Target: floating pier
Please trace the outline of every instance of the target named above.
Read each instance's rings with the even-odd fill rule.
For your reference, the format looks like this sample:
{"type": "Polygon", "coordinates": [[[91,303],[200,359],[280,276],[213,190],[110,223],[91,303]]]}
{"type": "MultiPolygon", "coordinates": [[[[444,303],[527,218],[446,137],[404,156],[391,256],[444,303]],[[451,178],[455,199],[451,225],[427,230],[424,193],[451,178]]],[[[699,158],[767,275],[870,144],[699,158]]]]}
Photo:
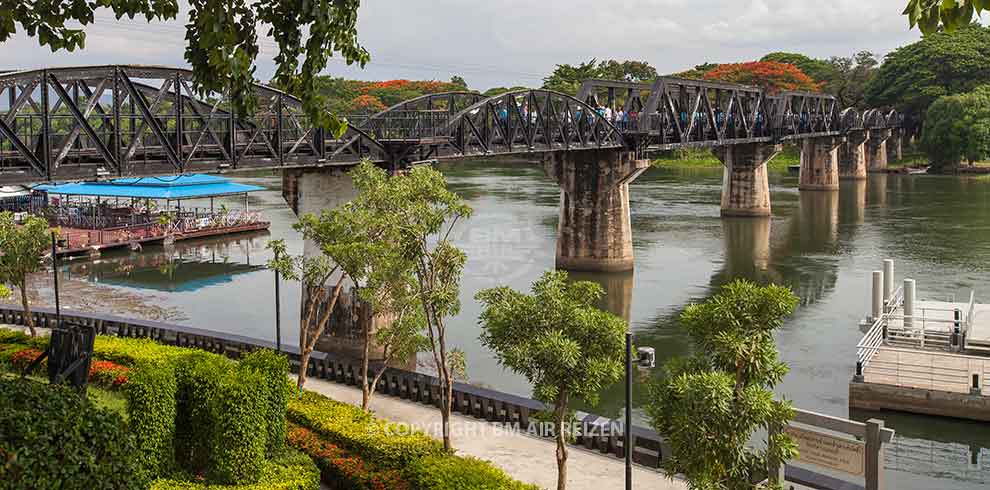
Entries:
{"type": "Polygon", "coordinates": [[[882,270],[872,272],[871,313],[861,324],[867,332],[857,346],[856,372],[849,387],[849,407],[870,410],[890,410],[984,421],[990,421],[990,305],[977,303],[972,291],[967,302],[918,300],[916,281],[904,278],[899,287],[894,289],[894,262],[885,259],[882,270]]]}

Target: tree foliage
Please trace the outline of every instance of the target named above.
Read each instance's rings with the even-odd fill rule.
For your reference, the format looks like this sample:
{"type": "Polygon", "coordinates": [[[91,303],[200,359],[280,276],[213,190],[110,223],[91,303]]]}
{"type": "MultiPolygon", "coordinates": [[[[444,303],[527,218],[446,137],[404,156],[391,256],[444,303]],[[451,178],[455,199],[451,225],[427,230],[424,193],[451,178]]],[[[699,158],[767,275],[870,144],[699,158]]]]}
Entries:
{"type": "Polygon", "coordinates": [[[943,28],[950,31],[968,25],[985,10],[990,10],[990,0],[909,0],[908,4],[902,14],[908,16],[911,28],[917,27],[926,35],[934,33],[943,28]]]}
{"type": "Polygon", "coordinates": [[[566,482],[566,453],[564,419],[573,400],[595,405],[602,389],[619,378],[623,371],[624,336],[627,326],[622,319],[595,307],[605,292],[598,284],[586,281],[568,282],[566,271],[547,271],[533,284],[531,296],[505,287],[482,290],[476,296],[485,306],[480,318],[483,331],[481,342],[493,351],[499,364],[525,376],[533,386],[536,398],[554,407],[555,435],[557,439],[558,489],[563,490],[566,482]]]}
{"type": "Polygon", "coordinates": [[[722,64],[704,74],[705,79],[755,86],[772,93],[791,90],[818,91],[820,87],[818,83],[794,65],[770,61],[766,62],[759,62],[722,64]]]}
{"type": "Polygon", "coordinates": [[[0,212],[0,284],[9,284],[19,289],[25,320],[32,336],[36,335],[33,317],[30,312],[27,287],[29,275],[40,270],[43,265],[43,255],[48,253],[52,244],[51,232],[47,220],[39,216],[30,215],[20,224],[16,224],[12,212],[0,212]]]}
{"type": "Polygon", "coordinates": [[[466,87],[454,82],[402,80],[370,81],[351,80],[329,77],[320,77],[317,83],[317,90],[324,99],[329,111],[342,114],[361,114],[376,113],[388,107],[413,98],[428,94],[455,91],[465,91],[466,87]]]}
{"type": "Polygon", "coordinates": [[[931,169],[935,172],[952,172],[962,160],[973,162],[987,158],[990,154],[990,85],[984,85],[969,93],[941,97],[930,106],[925,117],[923,136],[921,146],[931,162],[931,169]]]}
{"type": "Polygon", "coordinates": [[[874,53],[867,51],[862,51],[851,57],[832,57],[827,61],[832,67],[830,78],[824,80],[823,91],[835,96],[839,107],[844,109],[850,107],[865,109],[866,105],[865,93],[868,85],[876,74],[879,63],[874,53]]]}
{"type": "Polygon", "coordinates": [[[664,470],[670,474],[685,474],[690,488],[700,490],[738,490],[754,488],[752,477],[763,473],[769,463],[780,463],[796,455],[796,445],[787,435],[779,431],[793,415],[790,402],[775,399],[772,389],[782,380],[788,369],[778,358],[773,333],[796,306],[798,300],[789,289],[778,286],[761,287],[748,281],[740,280],[723,286],[719,293],[707,302],[687,307],[681,317],[681,324],[687,331],[695,347],[693,356],[671,360],[665,367],[666,376],[653,387],[647,411],[656,430],[666,438],[672,447],[671,457],[664,460],[664,470]],[[767,449],[755,450],[747,446],[758,429],[769,430],[767,449]]]}
{"type": "Polygon", "coordinates": [[[649,82],[655,79],[657,75],[656,69],[644,61],[632,61],[602,60],[592,59],[574,66],[570,64],[558,64],[551,74],[544,78],[543,88],[571,95],[575,95],[581,84],[585,79],[598,78],[636,82],[649,82]]]}
{"type": "Polygon", "coordinates": [[[793,65],[817,82],[824,82],[833,78],[834,74],[834,67],[828,61],[809,57],[805,55],[797,53],[781,52],[774,52],[766,55],[758,61],[784,63],[793,65]]]}
{"type": "Polygon", "coordinates": [[[868,105],[875,107],[894,106],[911,121],[920,120],[932,102],[942,96],[968,92],[990,80],[990,29],[973,24],[948,32],[936,32],[925,36],[922,40],[897,49],[886,56],[883,63],[866,88],[865,98],[868,105]]]}
{"type": "MultiPolygon", "coordinates": [[[[189,0],[189,21],[187,25],[185,57],[195,73],[193,89],[201,95],[230,93],[235,111],[242,114],[253,114],[256,103],[251,86],[255,79],[255,67],[259,49],[257,32],[260,26],[268,26],[267,32],[280,47],[274,61],[276,66],[275,81],[284,90],[301,97],[304,110],[313,122],[340,134],[346,126],[323,108],[325,103],[315,89],[319,73],[323,71],[333,53],[340,53],[348,64],[357,63],[362,66],[369,60],[369,55],[357,41],[356,24],[359,0],[325,0],[310,2],[247,0],[189,0]]],[[[85,46],[85,29],[95,21],[95,12],[101,8],[111,9],[117,19],[143,17],[149,22],[175,19],[179,12],[179,1],[173,0],[0,0],[0,43],[7,40],[20,28],[53,51],[66,50],[71,51],[85,46]]]]}
{"type": "Polygon", "coordinates": [[[672,74],[675,77],[691,79],[703,80],[708,72],[718,67],[718,63],[707,62],[694,66],[692,69],[672,74]]]}

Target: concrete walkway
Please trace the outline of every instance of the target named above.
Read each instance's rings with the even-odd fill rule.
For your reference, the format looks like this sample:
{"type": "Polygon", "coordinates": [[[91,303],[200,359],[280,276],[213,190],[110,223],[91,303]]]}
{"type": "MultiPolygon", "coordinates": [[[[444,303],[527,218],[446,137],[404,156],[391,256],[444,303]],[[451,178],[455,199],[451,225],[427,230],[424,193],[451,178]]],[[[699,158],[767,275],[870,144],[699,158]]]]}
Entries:
{"type": "MultiPolygon", "coordinates": [[[[454,413],[451,419],[452,442],[458,453],[491,461],[518,480],[550,489],[556,488],[556,469],[555,446],[551,441],[508,430],[491,423],[454,413]]],[[[569,446],[567,489],[572,490],[607,490],[624,488],[624,461],[575,446],[569,446]]],[[[439,410],[433,407],[376,393],[371,402],[371,407],[377,416],[393,421],[407,423],[440,439],[441,418],[439,410]]],[[[667,478],[660,472],[636,466],[633,473],[634,489],[665,490],[679,490],[688,488],[684,482],[667,478]]],[[[307,389],[318,392],[336,400],[360,406],[362,393],[354,387],[311,378],[306,383],[307,389]]]]}

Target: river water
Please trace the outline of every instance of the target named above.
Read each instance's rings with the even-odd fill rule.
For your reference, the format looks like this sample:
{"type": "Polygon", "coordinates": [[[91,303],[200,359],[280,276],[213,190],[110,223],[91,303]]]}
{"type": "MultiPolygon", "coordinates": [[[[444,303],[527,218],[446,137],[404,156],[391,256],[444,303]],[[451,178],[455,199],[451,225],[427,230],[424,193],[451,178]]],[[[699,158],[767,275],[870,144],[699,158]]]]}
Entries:
{"type": "MultiPolygon", "coordinates": [[[[688,351],[688,339],[679,329],[676,318],[686,305],[708,299],[719,286],[737,277],[789,285],[801,298],[800,305],[777,336],[781,356],[791,369],[777,391],[800,407],[839,416],[882,418],[898,432],[886,458],[893,489],[987,488],[990,483],[990,428],[985,424],[900,414],[847,412],[847,392],[856,357],[855,346],[862,335],[857,324],[869,310],[870,272],[880,267],[883,258],[894,258],[897,278],[916,278],[920,299],[966,298],[974,288],[979,299],[990,291],[990,179],[923,176],[871,175],[868,181],[844,182],[839,193],[798,192],[796,175],[771,174],[772,220],[719,218],[720,170],[650,169],[630,186],[636,269],[627,274],[581,274],[579,278],[597,281],[608,291],[603,306],[629,320],[639,344],[655,347],[659,362],[688,351]]],[[[272,222],[271,232],[178,244],[173,252],[151,247],[141,253],[112,253],[95,262],[74,262],[63,267],[63,276],[129,294],[146,294],[159,310],[172,311],[172,321],[266,339],[274,337],[273,274],[262,267],[269,256],[264,248],[269,238],[285,238],[293,252],[301,253],[301,238],[290,228],[296,219],[281,198],[279,177],[261,175],[239,179],[268,189],[251,195],[250,206],[272,222]]],[[[462,313],[452,321],[450,342],[466,352],[470,382],[529,397],[527,381],[501,369],[477,340],[479,306],[472,298],[479,289],[505,284],[523,290],[546,269],[553,267],[559,191],[535,164],[520,162],[477,162],[441,166],[452,187],[473,206],[476,215],[457,230],[456,242],[469,254],[462,289],[462,313]]],[[[299,285],[283,284],[283,340],[294,342],[299,318],[299,285]]],[[[621,383],[604,392],[600,405],[587,410],[618,418],[624,401],[621,383]]],[[[644,382],[660,371],[638,373],[634,406],[644,403],[644,382]]],[[[243,200],[230,200],[231,208],[243,206],[243,200]]],[[[636,409],[636,421],[645,424],[642,412],[636,409]]]]}

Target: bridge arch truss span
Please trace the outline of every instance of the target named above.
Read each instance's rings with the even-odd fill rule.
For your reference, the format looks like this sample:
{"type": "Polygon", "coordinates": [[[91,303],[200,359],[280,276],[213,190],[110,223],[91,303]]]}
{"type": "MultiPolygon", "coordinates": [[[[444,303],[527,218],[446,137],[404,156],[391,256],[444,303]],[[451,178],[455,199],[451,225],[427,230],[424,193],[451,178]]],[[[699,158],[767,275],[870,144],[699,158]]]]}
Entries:
{"type": "Polygon", "coordinates": [[[193,72],[180,68],[132,65],[106,65],[0,73],[0,182],[20,182],[91,179],[102,176],[147,175],[308,164],[323,158],[326,152],[323,132],[309,124],[298,99],[274,88],[259,84],[252,86],[258,109],[251,115],[233,115],[227,94],[196,94],[192,88],[193,72]]]}
{"type": "Polygon", "coordinates": [[[451,117],[445,131],[455,153],[448,156],[472,156],[601,148],[622,148],[626,147],[622,132],[591,106],[569,95],[543,89],[531,89],[510,92],[482,100],[451,117]]]}
{"type": "Polygon", "coordinates": [[[841,127],[836,97],[826,94],[796,91],[785,91],[768,98],[772,107],[771,112],[773,119],[772,123],[776,137],[781,139],[802,138],[812,135],[839,134],[841,127]]]}

